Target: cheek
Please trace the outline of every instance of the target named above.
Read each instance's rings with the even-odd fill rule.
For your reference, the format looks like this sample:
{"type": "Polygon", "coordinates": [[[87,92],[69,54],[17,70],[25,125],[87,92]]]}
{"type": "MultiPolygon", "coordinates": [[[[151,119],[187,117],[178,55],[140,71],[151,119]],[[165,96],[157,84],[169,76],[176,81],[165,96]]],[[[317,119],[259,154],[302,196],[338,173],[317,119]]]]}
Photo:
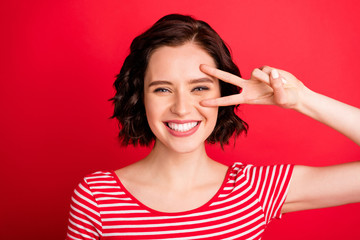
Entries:
{"type": "Polygon", "coordinates": [[[146,115],[148,122],[151,128],[152,119],[153,120],[155,116],[154,116],[156,112],[155,109],[155,103],[152,102],[151,99],[150,99],[145,96],[144,99],[144,103],[146,115]]]}
{"type": "Polygon", "coordinates": [[[212,89],[209,91],[205,91],[198,94],[195,98],[196,99],[195,101],[200,104],[201,101],[203,100],[217,98],[221,97],[221,93],[219,88],[218,87],[214,89],[212,89]]]}
{"type": "Polygon", "coordinates": [[[200,110],[201,114],[206,118],[208,126],[209,124],[215,126],[217,121],[218,113],[218,107],[205,107],[207,108],[202,107],[200,110]]]}
{"type": "Polygon", "coordinates": [[[164,104],[164,100],[159,99],[152,97],[146,97],[145,95],[144,99],[144,103],[147,120],[149,125],[153,132],[154,128],[159,121],[161,121],[162,116],[163,116],[167,106],[164,104]]]}

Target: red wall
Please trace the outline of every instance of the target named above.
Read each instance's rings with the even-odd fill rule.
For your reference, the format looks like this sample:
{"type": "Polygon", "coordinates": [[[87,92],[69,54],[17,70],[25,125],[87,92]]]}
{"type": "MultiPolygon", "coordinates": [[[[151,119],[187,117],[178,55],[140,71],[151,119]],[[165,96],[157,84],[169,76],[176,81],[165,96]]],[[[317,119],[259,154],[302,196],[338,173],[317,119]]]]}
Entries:
{"type": "MultiPolygon", "coordinates": [[[[252,69],[266,64],[290,71],[312,89],[360,108],[359,88],[360,24],[360,1],[315,1],[311,0],[293,1],[241,1],[187,0],[175,1],[161,0],[145,1],[137,0],[125,1],[117,0],[97,1],[93,0],[53,1],[2,1],[0,8],[1,38],[0,124],[1,196],[0,239],[64,239],[65,235],[70,196],[75,186],[85,174],[98,170],[116,169],[144,156],[149,149],[120,148],[117,141],[117,122],[108,119],[112,112],[112,105],[107,101],[113,94],[112,83],[126,55],[131,40],[163,15],[176,12],[193,15],[210,23],[231,47],[236,61],[245,77],[249,77],[252,69]]],[[[224,153],[217,147],[208,149],[211,156],[226,163],[237,161],[258,164],[289,163],[315,165],[325,165],[360,160],[360,150],[358,146],[336,132],[295,112],[267,106],[242,106],[239,113],[250,125],[249,136],[238,139],[236,147],[228,147],[224,153]]],[[[346,206],[288,214],[271,224],[263,239],[360,239],[359,217],[360,203],[346,206]]]]}

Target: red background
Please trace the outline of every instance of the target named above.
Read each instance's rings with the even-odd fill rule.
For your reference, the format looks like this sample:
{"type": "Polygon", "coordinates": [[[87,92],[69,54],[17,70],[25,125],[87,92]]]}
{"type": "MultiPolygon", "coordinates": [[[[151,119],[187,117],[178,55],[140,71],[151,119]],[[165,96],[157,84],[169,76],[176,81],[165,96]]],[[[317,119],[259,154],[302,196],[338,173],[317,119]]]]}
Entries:
{"type": "MultiPolygon", "coordinates": [[[[2,1],[0,8],[1,36],[1,63],[0,102],[1,106],[0,142],[2,206],[0,221],[0,239],[64,239],[70,198],[73,189],[84,175],[99,170],[115,169],[143,157],[150,149],[120,148],[117,139],[117,126],[115,120],[108,119],[112,112],[112,105],[107,101],[113,94],[112,84],[128,51],[131,40],[165,14],[176,13],[191,14],[210,23],[231,47],[236,62],[239,66],[244,77],[249,77],[252,69],[266,64],[290,71],[312,89],[355,106],[360,107],[359,89],[360,23],[360,1],[315,1],[311,0],[293,1],[249,1],[183,0],[179,1],[157,0],[147,2],[138,0],[120,1],[111,0],[103,1],[88,0],[60,1],[2,1]]],[[[298,113],[269,106],[241,106],[239,113],[250,125],[249,136],[238,139],[236,147],[227,147],[224,153],[217,147],[209,147],[209,153],[213,158],[226,163],[234,161],[257,164],[289,163],[313,165],[325,165],[360,160],[360,151],[358,146],[338,133],[298,113]]],[[[346,206],[287,214],[282,221],[273,221],[263,239],[360,239],[359,217],[360,203],[346,206]]]]}

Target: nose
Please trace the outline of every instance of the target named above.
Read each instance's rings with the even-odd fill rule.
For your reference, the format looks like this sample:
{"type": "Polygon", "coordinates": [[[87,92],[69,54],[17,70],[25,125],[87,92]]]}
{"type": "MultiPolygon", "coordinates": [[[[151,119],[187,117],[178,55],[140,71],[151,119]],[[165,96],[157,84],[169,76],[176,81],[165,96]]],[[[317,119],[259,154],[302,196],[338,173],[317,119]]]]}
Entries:
{"type": "Polygon", "coordinates": [[[191,111],[191,97],[183,93],[176,93],[175,97],[174,97],[172,105],[170,111],[171,109],[171,112],[179,116],[184,116],[190,113],[191,111]]]}

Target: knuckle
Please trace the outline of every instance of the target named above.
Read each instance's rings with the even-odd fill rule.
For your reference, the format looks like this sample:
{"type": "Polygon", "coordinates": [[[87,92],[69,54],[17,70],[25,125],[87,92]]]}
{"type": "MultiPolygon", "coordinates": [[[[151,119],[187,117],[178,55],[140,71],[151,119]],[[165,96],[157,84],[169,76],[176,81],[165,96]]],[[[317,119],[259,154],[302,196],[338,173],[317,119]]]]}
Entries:
{"type": "Polygon", "coordinates": [[[269,74],[271,72],[272,68],[268,66],[263,66],[262,69],[262,71],[269,74]]]}
{"type": "Polygon", "coordinates": [[[282,88],[282,86],[283,84],[281,79],[279,78],[277,79],[273,79],[271,82],[272,87],[277,89],[282,88]]]}
{"type": "Polygon", "coordinates": [[[218,74],[218,70],[213,68],[211,70],[210,68],[210,73],[213,75],[217,75],[218,74]]]}
{"type": "Polygon", "coordinates": [[[274,82],[272,85],[274,86],[272,87],[278,89],[282,87],[282,83],[280,82],[274,82]]]}
{"type": "Polygon", "coordinates": [[[258,78],[262,75],[262,71],[258,68],[256,68],[251,72],[251,76],[257,78],[258,78]]]}
{"type": "Polygon", "coordinates": [[[251,74],[252,76],[256,75],[256,74],[259,70],[260,69],[256,68],[252,70],[251,74]]]}
{"type": "Polygon", "coordinates": [[[220,103],[223,105],[228,105],[232,102],[231,101],[230,97],[224,97],[222,102],[220,103]]]}
{"type": "Polygon", "coordinates": [[[225,81],[229,80],[230,79],[228,75],[224,72],[219,72],[219,78],[225,81]]]}

